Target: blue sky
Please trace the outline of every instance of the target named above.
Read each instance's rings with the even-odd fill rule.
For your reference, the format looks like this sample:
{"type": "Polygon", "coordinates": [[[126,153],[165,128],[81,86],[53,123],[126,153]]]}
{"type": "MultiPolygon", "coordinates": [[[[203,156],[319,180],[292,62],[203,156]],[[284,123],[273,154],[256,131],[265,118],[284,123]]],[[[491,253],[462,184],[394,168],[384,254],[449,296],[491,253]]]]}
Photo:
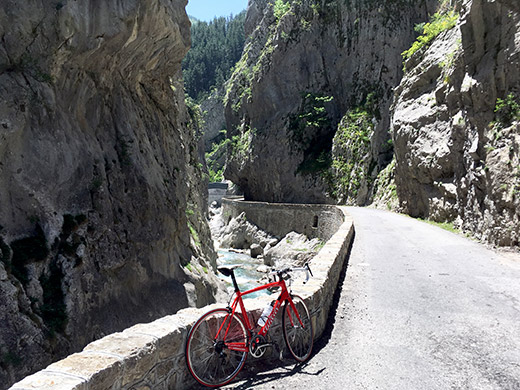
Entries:
{"type": "Polygon", "coordinates": [[[248,0],[188,0],[188,4],[186,8],[188,15],[204,21],[211,21],[216,16],[228,16],[231,14],[235,15],[247,8],[248,0]]]}

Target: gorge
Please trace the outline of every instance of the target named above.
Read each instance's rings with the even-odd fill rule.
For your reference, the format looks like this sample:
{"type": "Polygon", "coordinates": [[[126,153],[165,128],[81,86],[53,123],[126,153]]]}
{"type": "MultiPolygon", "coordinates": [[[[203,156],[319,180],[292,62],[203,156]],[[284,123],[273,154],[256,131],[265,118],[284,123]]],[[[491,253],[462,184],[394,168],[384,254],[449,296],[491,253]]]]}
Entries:
{"type": "MultiPolygon", "coordinates": [[[[5,0],[0,7],[0,385],[6,386],[99,338],[140,322],[148,322],[190,306],[203,306],[215,301],[223,288],[215,274],[216,258],[207,221],[207,176],[202,155],[203,140],[197,114],[186,106],[180,63],[190,47],[190,23],[185,11],[187,0],[165,0],[21,2],[5,0]]],[[[518,248],[520,235],[520,6],[517,0],[392,0],[383,2],[372,0],[250,0],[245,25],[247,40],[241,57],[223,88],[227,153],[224,176],[240,187],[248,201],[372,205],[442,222],[449,222],[487,243],[518,248]]]]}
{"type": "Polygon", "coordinates": [[[246,199],[277,202],[342,203],[362,205],[374,204],[418,217],[452,223],[483,241],[499,245],[518,246],[520,228],[519,133],[520,103],[519,4],[513,1],[296,1],[290,2],[278,0],[274,2],[258,1],[250,7],[246,27],[250,38],[227,86],[225,106],[230,146],[224,175],[243,189],[246,199]]]}

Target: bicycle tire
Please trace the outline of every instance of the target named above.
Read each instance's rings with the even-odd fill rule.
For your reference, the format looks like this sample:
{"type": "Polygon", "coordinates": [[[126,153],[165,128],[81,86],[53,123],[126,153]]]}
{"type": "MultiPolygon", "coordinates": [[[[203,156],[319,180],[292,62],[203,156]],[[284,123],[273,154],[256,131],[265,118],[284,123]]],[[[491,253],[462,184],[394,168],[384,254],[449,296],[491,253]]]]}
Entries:
{"type": "Polygon", "coordinates": [[[190,373],[199,383],[208,387],[218,387],[226,384],[233,380],[245,364],[248,352],[248,335],[244,323],[238,316],[233,314],[227,309],[216,309],[208,312],[199,318],[190,331],[186,340],[185,353],[187,366],[190,373]]]}
{"type": "Polygon", "coordinates": [[[305,362],[310,356],[312,352],[314,335],[312,323],[307,307],[302,298],[296,295],[290,295],[301,320],[301,324],[297,316],[296,316],[290,303],[287,301],[284,308],[282,320],[283,333],[286,344],[292,356],[299,362],[305,362]]]}

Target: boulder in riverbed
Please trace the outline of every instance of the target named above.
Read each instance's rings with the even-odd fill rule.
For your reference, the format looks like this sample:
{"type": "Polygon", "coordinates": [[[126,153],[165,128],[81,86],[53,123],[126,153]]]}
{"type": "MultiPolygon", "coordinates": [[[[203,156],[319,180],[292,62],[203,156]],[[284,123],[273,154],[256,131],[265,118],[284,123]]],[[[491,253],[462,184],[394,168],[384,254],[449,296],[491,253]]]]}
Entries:
{"type": "Polygon", "coordinates": [[[322,246],[322,241],[317,238],[310,240],[304,235],[294,232],[290,232],[273,247],[267,250],[264,254],[264,264],[277,267],[277,268],[285,266],[299,266],[304,264],[314,257],[321,248],[322,246]]]}
{"type": "Polygon", "coordinates": [[[262,255],[264,251],[262,246],[258,244],[254,243],[252,243],[250,249],[250,255],[252,258],[256,258],[262,255]]]}
{"type": "MultiPolygon", "coordinates": [[[[248,221],[247,220],[245,213],[242,213],[231,220],[227,226],[225,227],[220,239],[220,246],[224,248],[247,249],[251,248],[251,244],[258,244],[262,249],[262,243],[268,243],[273,242],[273,237],[248,221]]],[[[257,256],[261,254],[260,252],[257,256]]]]}

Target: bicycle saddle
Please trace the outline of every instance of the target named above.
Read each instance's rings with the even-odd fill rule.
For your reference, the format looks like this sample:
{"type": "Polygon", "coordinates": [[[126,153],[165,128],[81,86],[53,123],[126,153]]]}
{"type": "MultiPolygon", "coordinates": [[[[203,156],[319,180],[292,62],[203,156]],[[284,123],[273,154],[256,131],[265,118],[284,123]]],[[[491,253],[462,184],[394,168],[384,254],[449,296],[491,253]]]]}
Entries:
{"type": "Polygon", "coordinates": [[[232,275],[234,269],[238,268],[241,266],[237,264],[233,265],[229,265],[225,267],[222,266],[218,267],[217,268],[218,271],[223,274],[223,275],[228,277],[232,275]]]}

